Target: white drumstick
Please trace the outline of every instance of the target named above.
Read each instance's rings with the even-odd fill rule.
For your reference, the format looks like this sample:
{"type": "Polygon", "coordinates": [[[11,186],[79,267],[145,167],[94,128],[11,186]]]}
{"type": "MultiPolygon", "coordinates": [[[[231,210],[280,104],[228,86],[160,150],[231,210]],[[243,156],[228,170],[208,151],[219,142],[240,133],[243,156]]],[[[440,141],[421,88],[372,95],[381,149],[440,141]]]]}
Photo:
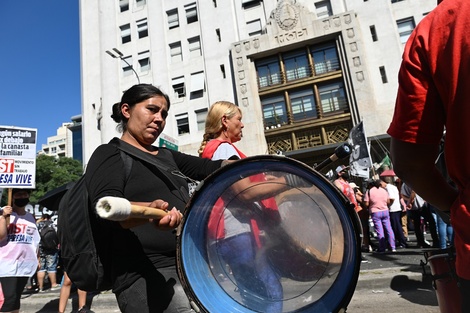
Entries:
{"type": "Polygon", "coordinates": [[[96,210],[99,216],[105,219],[116,221],[123,221],[129,218],[156,219],[160,219],[164,217],[168,214],[166,211],[159,209],[150,207],[135,205],[131,204],[127,199],[118,197],[107,196],[102,198],[97,202],[96,206],[96,210]]]}

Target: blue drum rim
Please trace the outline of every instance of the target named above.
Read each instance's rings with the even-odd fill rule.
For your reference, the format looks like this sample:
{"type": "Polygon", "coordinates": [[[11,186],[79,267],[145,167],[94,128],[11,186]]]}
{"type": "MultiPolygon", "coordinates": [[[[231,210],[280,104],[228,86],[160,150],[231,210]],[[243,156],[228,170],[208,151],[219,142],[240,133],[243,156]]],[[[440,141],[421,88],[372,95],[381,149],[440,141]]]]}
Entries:
{"type": "Polygon", "coordinates": [[[344,231],[344,252],[343,261],[337,278],[321,299],[294,312],[315,312],[319,311],[332,312],[337,312],[347,307],[353,295],[359,274],[360,262],[360,222],[353,208],[337,188],[321,174],[301,162],[287,157],[270,155],[245,158],[222,168],[205,179],[199,186],[186,207],[183,217],[183,221],[177,233],[177,259],[178,273],[184,289],[192,303],[202,312],[221,312],[231,308],[231,312],[257,312],[244,306],[227,295],[207,268],[206,252],[204,245],[208,214],[207,212],[198,217],[191,208],[204,202],[213,204],[218,195],[207,195],[203,191],[216,185],[223,190],[227,188],[240,178],[240,168],[246,176],[266,171],[280,171],[297,175],[309,181],[322,191],[331,202],[336,210],[344,231]],[[189,224],[187,220],[192,219],[197,219],[189,224]]]}

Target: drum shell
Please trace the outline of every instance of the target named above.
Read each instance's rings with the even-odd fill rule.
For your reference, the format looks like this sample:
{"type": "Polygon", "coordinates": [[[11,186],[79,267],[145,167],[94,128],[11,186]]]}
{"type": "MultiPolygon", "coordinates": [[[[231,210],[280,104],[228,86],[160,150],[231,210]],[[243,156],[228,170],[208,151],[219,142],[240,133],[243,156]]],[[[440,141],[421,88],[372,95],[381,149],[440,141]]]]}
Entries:
{"type": "Polygon", "coordinates": [[[427,259],[429,263],[439,306],[441,312],[446,313],[461,312],[461,294],[458,285],[455,269],[455,256],[448,253],[441,253],[446,250],[440,250],[441,254],[434,254],[427,259]]]}
{"type": "MultiPolygon", "coordinates": [[[[303,308],[295,309],[296,312],[310,312],[326,310],[332,312],[344,310],[352,297],[359,273],[360,263],[360,236],[361,230],[360,223],[354,210],[342,193],[335,186],[319,173],[302,163],[288,158],[276,156],[259,156],[241,160],[233,164],[224,167],[203,181],[191,199],[184,213],[182,225],[178,228],[177,239],[177,266],[182,285],[193,304],[202,312],[217,312],[223,307],[225,311],[233,311],[225,308],[232,306],[232,299],[226,296],[217,289],[220,284],[214,283],[216,279],[212,272],[203,263],[208,262],[207,248],[200,242],[203,237],[202,233],[207,227],[209,213],[201,211],[203,207],[214,203],[221,194],[217,194],[218,189],[224,190],[230,187],[232,176],[245,177],[263,172],[277,171],[281,169],[315,182],[326,196],[324,198],[333,202],[342,225],[342,232],[347,233],[348,241],[340,244],[331,239],[331,245],[344,246],[345,251],[340,254],[330,253],[328,262],[338,267],[336,275],[340,276],[327,291],[326,300],[330,305],[324,308],[321,304],[303,308]],[[332,302],[337,302],[335,306],[330,306],[332,302]],[[214,299],[214,303],[206,304],[214,299]]],[[[277,196],[278,203],[295,202],[297,195],[288,192],[277,196]]],[[[232,307],[234,312],[258,312],[242,306],[232,307]]],[[[316,288],[316,282],[313,282],[310,288],[316,288]]],[[[324,254],[319,253],[321,261],[323,261],[324,254]]],[[[313,246],[307,250],[315,250],[313,246]]],[[[310,192],[303,192],[308,196],[310,192]]],[[[307,277],[307,282],[312,278],[307,277]]]]}

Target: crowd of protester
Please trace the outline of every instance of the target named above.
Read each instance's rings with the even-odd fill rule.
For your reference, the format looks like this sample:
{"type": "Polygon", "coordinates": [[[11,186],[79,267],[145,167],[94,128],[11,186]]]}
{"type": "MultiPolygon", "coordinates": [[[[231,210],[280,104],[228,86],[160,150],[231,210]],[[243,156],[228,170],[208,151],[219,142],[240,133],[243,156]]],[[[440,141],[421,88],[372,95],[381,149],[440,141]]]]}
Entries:
{"type": "Polygon", "coordinates": [[[453,245],[453,230],[451,225],[442,219],[433,206],[415,192],[397,176],[384,176],[376,175],[376,179],[363,180],[359,182],[353,181],[348,173],[349,168],[343,165],[336,168],[336,176],[335,185],[347,196],[347,191],[345,191],[344,182],[348,183],[355,196],[356,207],[360,207],[362,210],[355,209],[361,219],[363,235],[362,252],[374,252],[378,253],[395,252],[399,249],[414,248],[433,248],[446,249],[453,245]],[[410,229],[416,237],[416,246],[410,245],[410,229]],[[377,238],[377,244],[373,248],[371,238],[377,238]],[[426,238],[426,234],[430,234],[430,242],[426,238]],[[340,180],[343,185],[337,184],[340,180]]]}

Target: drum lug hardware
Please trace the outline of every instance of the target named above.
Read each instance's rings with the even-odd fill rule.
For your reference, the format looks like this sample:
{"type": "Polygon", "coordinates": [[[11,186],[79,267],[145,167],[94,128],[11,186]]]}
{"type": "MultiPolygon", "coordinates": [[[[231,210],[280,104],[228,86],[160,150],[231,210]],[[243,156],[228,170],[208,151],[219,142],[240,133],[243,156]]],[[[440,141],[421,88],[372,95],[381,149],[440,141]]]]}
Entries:
{"type": "Polygon", "coordinates": [[[182,224],[181,224],[175,229],[176,233],[176,237],[179,237],[181,234],[182,228],[182,224]]]}
{"type": "Polygon", "coordinates": [[[195,302],[194,301],[190,301],[190,304],[192,308],[196,313],[200,313],[201,312],[199,308],[195,302]]]}

